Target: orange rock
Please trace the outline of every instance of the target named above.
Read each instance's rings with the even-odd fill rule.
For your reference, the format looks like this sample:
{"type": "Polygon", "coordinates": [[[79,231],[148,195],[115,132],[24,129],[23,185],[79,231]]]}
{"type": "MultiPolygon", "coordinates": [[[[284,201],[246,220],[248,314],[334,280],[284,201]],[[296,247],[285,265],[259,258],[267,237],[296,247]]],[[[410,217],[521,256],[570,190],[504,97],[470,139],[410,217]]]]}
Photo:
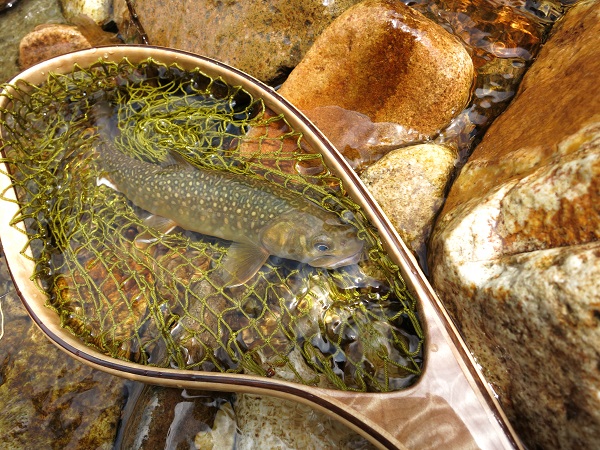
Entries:
{"type": "Polygon", "coordinates": [[[49,24],[36,27],[33,31],[25,36],[22,40],[19,47],[19,65],[22,70],[32,66],[42,61],[70,52],[92,47],[91,43],[84,36],[76,26],[63,24],[49,24]]]}
{"type": "MultiPolygon", "coordinates": [[[[458,205],[484,192],[515,176],[524,176],[555,156],[558,143],[590,123],[597,121],[600,114],[600,46],[596,40],[588,38],[600,35],[600,15],[595,13],[579,18],[579,23],[575,23],[574,14],[565,19],[549,41],[542,49],[535,64],[530,68],[523,80],[518,93],[519,101],[515,101],[490,127],[484,139],[476,149],[454,185],[445,205],[443,214],[458,205]]],[[[570,152],[576,149],[575,145],[565,151],[570,152]]]]}
{"type": "Polygon", "coordinates": [[[311,110],[318,107],[335,106],[364,114],[374,122],[392,122],[426,136],[434,135],[468,104],[473,77],[473,66],[470,56],[457,39],[441,27],[401,2],[389,0],[365,0],[346,11],[320,35],[302,61],[292,72],[279,92],[302,110],[311,110]]]}
{"type": "Polygon", "coordinates": [[[73,20],[77,25],[55,24],[47,24],[38,26],[21,40],[19,48],[19,66],[23,70],[42,61],[70,52],[84,49],[99,45],[117,44],[121,42],[113,34],[104,32],[93,20],[84,16],[79,16],[73,20]]]}

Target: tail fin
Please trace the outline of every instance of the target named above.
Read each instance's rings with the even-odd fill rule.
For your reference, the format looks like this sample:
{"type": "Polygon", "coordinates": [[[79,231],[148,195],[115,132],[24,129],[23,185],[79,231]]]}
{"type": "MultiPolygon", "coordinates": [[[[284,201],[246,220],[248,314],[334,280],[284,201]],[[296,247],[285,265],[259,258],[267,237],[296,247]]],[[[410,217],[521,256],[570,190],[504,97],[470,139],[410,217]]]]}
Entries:
{"type": "Polygon", "coordinates": [[[97,127],[98,133],[102,140],[112,142],[118,136],[119,132],[118,125],[117,127],[118,119],[115,109],[106,101],[102,100],[92,105],[89,111],[89,115],[93,123],[97,127]]]}

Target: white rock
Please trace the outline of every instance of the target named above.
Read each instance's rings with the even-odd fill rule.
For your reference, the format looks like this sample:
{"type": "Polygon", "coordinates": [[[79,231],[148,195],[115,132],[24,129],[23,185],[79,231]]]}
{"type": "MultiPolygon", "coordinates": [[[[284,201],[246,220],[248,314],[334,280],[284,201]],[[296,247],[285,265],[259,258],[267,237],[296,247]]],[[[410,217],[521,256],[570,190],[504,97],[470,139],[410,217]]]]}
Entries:
{"type": "Polygon", "coordinates": [[[79,15],[85,15],[92,19],[96,23],[101,25],[107,22],[111,19],[112,9],[112,0],[59,0],[63,11],[63,14],[68,21],[79,15]]]}
{"type": "Polygon", "coordinates": [[[509,415],[518,417],[518,425],[529,429],[546,442],[539,448],[576,448],[597,448],[600,444],[600,370],[600,235],[598,198],[600,193],[600,122],[586,127],[558,144],[556,156],[522,178],[511,178],[487,193],[457,206],[443,218],[443,226],[436,227],[431,244],[431,271],[434,287],[460,325],[472,350],[504,403],[510,405],[509,415]]]}

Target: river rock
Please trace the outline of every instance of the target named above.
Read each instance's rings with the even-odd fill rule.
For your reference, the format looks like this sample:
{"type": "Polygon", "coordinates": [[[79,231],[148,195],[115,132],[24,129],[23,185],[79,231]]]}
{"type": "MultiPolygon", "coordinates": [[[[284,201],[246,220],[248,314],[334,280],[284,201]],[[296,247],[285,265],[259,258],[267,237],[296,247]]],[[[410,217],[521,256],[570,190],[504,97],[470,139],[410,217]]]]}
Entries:
{"type": "Polygon", "coordinates": [[[426,244],[433,226],[434,219],[443,204],[447,184],[452,174],[457,151],[445,146],[429,143],[400,148],[392,151],[367,169],[360,177],[373,195],[409,248],[414,252],[423,267],[425,264],[425,256],[426,244]]]}
{"type": "Polygon", "coordinates": [[[19,45],[19,65],[22,70],[40,62],[69,52],[85,49],[100,45],[107,45],[120,43],[113,34],[104,32],[95,22],[84,16],[80,16],[74,20],[78,23],[73,25],[65,24],[46,24],[37,26],[33,31],[24,36],[19,45]]]}
{"type": "Polygon", "coordinates": [[[323,450],[352,449],[371,450],[376,448],[364,438],[332,418],[301,403],[272,397],[247,394],[240,394],[235,406],[240,434],[237,440],[237,450],[249,450],[261,448],[284,449],[319,449],[323,450]]]}
{"type": "Polygon", "coordinates": [[[22,39],[19,48],[19,65],[22,70],[44,60],[66,53],[91,47],[91,44],[76,26],[64,24],[48,24],[38,26],[31,32],[22,39]]]}
{"type": "Polygon", "coordinates": [[[424,136],[430,136],[436,133],[464,108],[469,100],[474,71],[471,58],[458,39],[440,26],[401,2],[392,0],[366,0],[346,11],[321,34],[300,64],[293,70],[279,92],[303,111],[333,105],[346,110],[358,112],[367,116],[374,122],[393,122],[424,136]]]}
{"type": "Polygon", "coordinates": [[[399,147],[408,142],[424,140],[425,136],[411,129],[407,129],[399,124],[391,122],[373,122],[367,115],[354,111],[350,111],[333,105],[331,106],[320,106],[303,112],[318,128],[326,133],[328,139],[344,156],[352,168],[359,172],[378,160],[389,151],[399,147]]]}
{"type": "Polygon", "coordinates": [[[81,15],[85,15],[98,24],[101,25],[111,20],[112,14],[112,0],[59,0],[59,1],[64,17],[69,21],[81,15]]]}
{"type": "MultiPolygon", "coordinates": [[[[240,69],[264,81],[273,82],[286,76],[298,63],[319,34],[328,25],[346,9],[359,1],[353,0],[324,1],[320,0],[227,0],[223,1],[209,0],[143,0],[135,3],[135,10],[151,44],[178,48],[217,59],[240,69]]],[[[124,0],[115,0],[115,18],[120,29],[126,29],[129,16],[124,0]]]]}
{"type": "Polygon", "coordinates": [[[141,450],[189,448],[209,449],[232,448],[235,437],[235,423],[234,419],[226,421],[231,425],[221,429],[222,422],[217,420],[220,411],[231,411],[231,405],[223,395],[203,391],[187,390],[150,385],[134,382],[131,387],[126,406],[122,412],[119,438],[112,450],[127,450],[132,449],[141,450]],[[222,440],[218,440],[219,432],[223,432],[222,440]]]}
{"type": "Polygon", "coordinates": [[[430,265],[434,287],[454,317],[513,424],[527,445],[535,449],[575,448],[591,449],[600,447],[600,268],[600,86],[600,3],[587,1],[572,8],[558,25],[525,77],[516,98],[507,110],[492,125],[453,186],[433,234],[430,249],[430,265]]]}
{"type": "Polygon", "coordinates": [[[55,0],[28,0],[23,2],[19,2],[16,7],[5,10],[0,13],[0,82],[8,81],[20,72],[18,64],[19,52],[19,44],[22,38],[34,29],[37,25],[50,22],[55,23],[65,22],[58,4],[55,0]]]}

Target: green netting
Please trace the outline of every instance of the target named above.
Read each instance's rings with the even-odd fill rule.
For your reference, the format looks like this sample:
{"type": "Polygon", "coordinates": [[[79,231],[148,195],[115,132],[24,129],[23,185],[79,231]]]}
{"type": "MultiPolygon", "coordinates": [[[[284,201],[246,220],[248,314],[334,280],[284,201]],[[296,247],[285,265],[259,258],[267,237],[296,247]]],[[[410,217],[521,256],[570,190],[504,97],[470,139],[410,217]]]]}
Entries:
{"type": "Polygon", "coordinates": [[[281,114],[276,114],[245,90],[197,71],[188,72],[150,60],[133,66],[126,59],[119,63],[100,62],[67,75],[50,74],[46,83],[38,88],[24,83],[15,86],[9,109],[2,112],[3,158],[19,198],[20,214],[11,221],[25,223],[37,270],[32,276],[48,295],[47,305],[58,313],[63,326],[92,347],[109,356],[154,366],[275,376],[298,382],[362,391],[389,391],[412,384],[421,372],[423,334],[417,318],[415,301],[409,294],[397,269],[383,250],[376,231],[368,222],[359,206],[345,196],[340,180],[331,174],[323,160],[281,114]],[[366,249],[360,263],[334,269],[320,268],[272,255],[253,278],[239,286],[223,286],[222,266],[231,242],[180,228],[165,234],[150,226],[149,213],[132,203],[124,194],[101,183],[103,168],[98,152],[107,138],[120,152],[136,160],[160,164],[176,153],[200,170],[209,169],[267,181],[316,204],[357,229],[366,249]],[[118,128],[107,137],[100,136],[92,109],[102,103],[110,105],[118,128]]]}

